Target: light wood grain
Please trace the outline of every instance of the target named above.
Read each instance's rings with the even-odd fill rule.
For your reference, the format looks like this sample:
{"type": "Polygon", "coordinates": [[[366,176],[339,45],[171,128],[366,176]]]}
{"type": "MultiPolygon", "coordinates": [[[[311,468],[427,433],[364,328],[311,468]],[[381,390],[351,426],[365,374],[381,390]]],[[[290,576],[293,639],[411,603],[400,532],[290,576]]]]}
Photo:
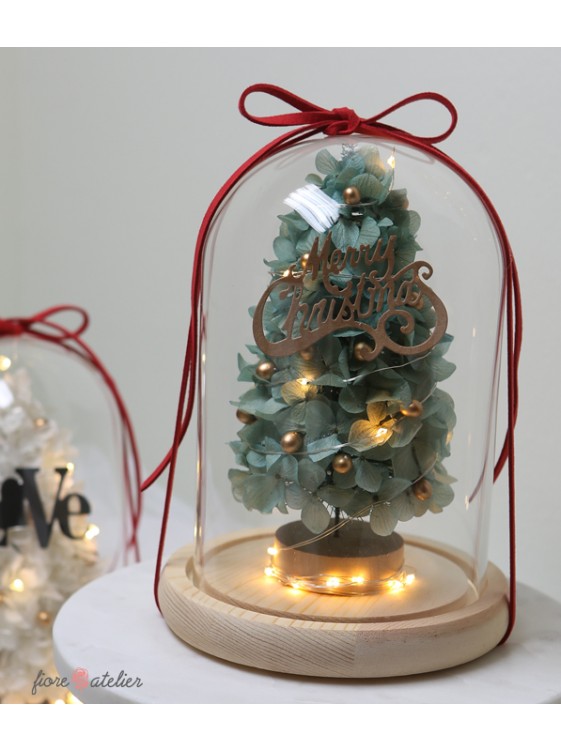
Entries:
{"type": "Polygon", "coordinates": [[[249,551],[263,558],[268,536],[260,534],[228,536],[217,544],[205,562],[205,584],[195,582],[192,565],[193,547],[187,546],[174,554],[164,570],[160,584],[160,605],[168,626],[183,640],[198,649],[229,661],[256,668],[312,676],[355,678],[401,676],[450,667],[475,659],[495,647],[505,632],[508,620],[507,585],[503,574],[491,564],[478,597],[460,568],[462,556],[440,551],[425,541],[407,541],[407,561],[416,560],[418,569],[415,584],[392,600],[390,594],[370,596],[337,596],[298,592],[258,573],[249,551]],[[444,568],[448,571],[447,595],[442,595],[432,579],[444,568]],[[244,566],[253,571],[253,576],[244,581],[244,566]],[[427,580],[423,597],[420,590],[425,576],[427,580]]]}

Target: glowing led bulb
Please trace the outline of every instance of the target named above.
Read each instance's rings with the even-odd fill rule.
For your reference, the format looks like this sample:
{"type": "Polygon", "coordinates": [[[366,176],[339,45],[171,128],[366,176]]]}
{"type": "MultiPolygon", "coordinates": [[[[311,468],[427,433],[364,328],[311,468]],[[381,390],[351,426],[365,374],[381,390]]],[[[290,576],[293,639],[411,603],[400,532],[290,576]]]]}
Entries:
{"type": "Polygon", "coordinates": [[[87,529],[84,535],[85,539],[91,540],[96,537],[100,533],[100,529],[97,525],[93,524],[90,524],[87,529]]]}
{"type": "Polygon", "coordinates": [[[329,587],[337,588],[340,584],[340,579],[336,577],[331,577],[327,579],[326,584],[329,587]]]}
{"type": "Polygon", "coordinates": [[[74,463],[70,462],[68,462],[66,466],[67,470],[71,473],[73,472],[75,467],[74,463]]]}
{"type": "Polygon", "coordinates": [[[305,378],[301,378],[297,379],[298,383],[304,386],[308,384],[309,383],[307,379],[305,378]]]}
{"type": "Polygon", "coordinates": [[[364,582],[364,577],[360,576],[354,576],[351,578],[351,582],[355,584],[363,584],[364,582]]]}
{"type": "Polygon", "coordinates": [[[388,158],[387,163],[393,170],[395,168],[396,160],[395,161],[395,157],[393,154],[388,158]]]}
{"type": "Polygon", "coordinates": [[[278,550],[273,546],[271,546],[267,548],[267,553],[271,556],[276,556],[278,552],[278,550]]]}
{"type": "Polygon", "coordinates": [[[375,438],[380,439],[384,438],[388,435],[389,431],[389,429],[384,427],[379,427],[375,432],[375,438]]]}
{"type": "Polygon", "coordinates": [[[24,582],[19,578],[15,578],[11,583],[9,587],[11,591],[18,592],[23,592],[23,591],[25,587],[24,582]]]}
{"type": "Polygon", "coordinates": [[[411,585],[415,580],[415,574],[411,573],[407,575],[405,579],[405,584],[407,585],[411,585]]]}
{"type": "Polygon", "coordinates": [[[269,577],[273,576],[274,574],[274,572],[273,568],[269,566],[264,569],[264,574],[269,577]]]}

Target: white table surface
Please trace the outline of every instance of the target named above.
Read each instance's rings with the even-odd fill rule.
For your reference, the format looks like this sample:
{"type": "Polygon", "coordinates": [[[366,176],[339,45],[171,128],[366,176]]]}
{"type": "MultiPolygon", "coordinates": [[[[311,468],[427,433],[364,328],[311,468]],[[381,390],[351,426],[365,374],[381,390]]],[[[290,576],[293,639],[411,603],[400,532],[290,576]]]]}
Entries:
{"type": "Polygon", "coordinates": [[[189,647],[173,635],[158,612],[152,597],[153,562],[144,562],[115,572],[93,582],[75,594],[62,608],[54,625],[55,658],[59,674],[70,678],[76,667],[87,668],[90,678],[107,674],[116,678],[122,670],[131,678],[141,680],[142,686],[115,688],[88,687],[74,693],[85,703],[466,703],[544,703],[561,701],[561,604],[525,585],[519,585],[519,611],[517,624],[509,642],[476,661],[457,668],[413,677],[378,680],[335,680],[288,676],[243,668],[205,655],[189,647]]]}

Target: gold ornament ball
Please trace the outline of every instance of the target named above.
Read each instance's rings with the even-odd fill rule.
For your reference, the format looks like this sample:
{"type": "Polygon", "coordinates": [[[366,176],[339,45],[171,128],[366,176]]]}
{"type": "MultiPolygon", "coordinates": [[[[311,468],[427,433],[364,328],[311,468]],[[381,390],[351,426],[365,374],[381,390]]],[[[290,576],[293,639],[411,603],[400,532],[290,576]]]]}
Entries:
{"type": "Polygon", "coordinates": [[[308,347],[310,348],[305,348],[299,352],[300,356],[303,360],[308,362],[312,360],[315,356],[315,351],[313,347],[308,347]]]}
{"type": "Polygon", "coordinates": [[[244,411],[239,408],[236,412],[236,416],[241,423],[248,425],[253,423],[257,420],[255,416],[244,411]]]}
{"type": "Polygon", "coordinates": [[[353,463],[352,459],[348,454],[344,453],[339,453],[334,457],[332,464],[334,471],[340,474],[346,474],[351,471],[353,467],[353,463]]]}
{"type": "Polygon", "coordinates": [[[287,431],[282,437],[280,441],[281,446],[283,450],[287,453],[291,454],[297,452],[302,448],[303,444],[303,439],[301,434],[295,431],[287,431]]]}
{"type": "Polygon", "coordinates": [[[272,376],[276,369],[274,364],[269,361],[262,361],[257,365],[256,372],[259,377],[266,380],[270,380],[272,376]]]}
{"type": "Polygon", "coordinates": [[[309,253],[306,253],[301,256],[300,262],[303,270],[304,269],[305,270],[307,266],[309,259],[309,253]]]}
{"type": "Polygon", "coordinates": [[[368,356],[372,353],[372,349],[365,340],[357,343],[354,347],[353,351],[355,359],[359,361],[363,362],[368,360],[368,356]]]}
{"type": "Polygon", "coordinates": [[[38,623],[44,626],[46,626],[50,624],[52,620],[51,614],[44,610],[42,610],[37,613],[37,619],[38,623]]]}
{"type": "Polygon", "coordinates": [[[401,410],[402,414],[408,417],[419,417],[423,412],[423,407],[422,403],[417,400],[413,400],[409,405],[401,410]]]}
{"type": "Polygon", "coordinates": [[[360,192],[356,186],[350,186],[345,188],[343,192],[343,196],[344,202],[348,205],[355,205],[361,202],[361,196],[360,192]]]}
{"type": "Polygon", "coordinates": [[[432,495],[432,487],[431,483],[427,480],[423,478],[417,481],[413,486],[413,492],[419,501],[425,501],[429,499],[432,495]]]}

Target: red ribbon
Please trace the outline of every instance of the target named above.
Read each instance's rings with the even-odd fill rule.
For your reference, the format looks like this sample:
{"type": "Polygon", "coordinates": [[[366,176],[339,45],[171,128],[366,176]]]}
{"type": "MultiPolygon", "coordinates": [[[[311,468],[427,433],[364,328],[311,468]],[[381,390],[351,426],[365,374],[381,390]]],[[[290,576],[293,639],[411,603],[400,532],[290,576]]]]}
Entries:
{"type": "Polygon", "coordinates": [[[125,544],[125,558],[131,549],[137,562],[140,556],[137,536],[141,513],[141,498],[140,487],[141,483],[139,454],[133,429],[124,401],[114,381],[100,359],[83,340],[81,336],[90,324],[87,312],[79,307],[68,304],[49,308],[30,317],[0,319],[0,337],[20,336],[26,335],[36,339],[53,343],[78,356],[96,370],[101,376],[113,397],[120,417],[123,431],[122,440],[122,459],[126,493],[131,529],[126,535],[125,544]],[[57,314],[71,313],[79,315],[79,322],[73,329],[61,324],[53,319],[57,314]],[[129,455],[132,461],[134,476],[131,480],[129,464],[129,455]]]}
{"type": "Polygon", "coordinates": [[[281,88],[270,84],[256,84],[246,89],[240,98],[239,107],[241,114],[254,123],[267,126],[294,127],[291,131],[275,139],[257,152],[238,168],[217,193],[206,212],[199,230],[195,249],[191,296],[191,317],[172,447],[164,459],[143,485],[143,489],[149,487],[169,465],[169,470],[154,584],[155,598],[159,608],[158,589],[178,451],[191,419],[194,405],[197,379],[198,335],[205,243],[212,222],[218,210],[234,188],[249,171],[268,158],[316,134],[339,135],[361,134],[388,139],[417,148],[448,166],[468,184],[483,203],[498,235],[504,268],[503,287],[501,293],[502,304],[506,304],[508,403],[508,421],[505,440],[494,470],[494,479],[497,480],[508,459],[509,511],[509,554],[510,578],[509,623],[502,642],[506,641],[514,625],[516,606],[514,432],[518,409],[518,384],[517,375],[522,339],[522,316],[519,281],[512,250],[502,223],[491,201],[480,186],[467,171],[435,146],[451,134],[457,125],[457,110],[446,97],[434,92],[424,92],[406,98],[371,118],[363,119],[349,108],[324,109],[281,88]],[[435,136],[418,136],[382,122],[386,116],[415,102],[428,100],[442,104],[451,116],[449,128],[435,136]],[[246,101],[253,92],[269,95],[295,108],[296,112],[260,117],[247,112],[246,101]]]}

